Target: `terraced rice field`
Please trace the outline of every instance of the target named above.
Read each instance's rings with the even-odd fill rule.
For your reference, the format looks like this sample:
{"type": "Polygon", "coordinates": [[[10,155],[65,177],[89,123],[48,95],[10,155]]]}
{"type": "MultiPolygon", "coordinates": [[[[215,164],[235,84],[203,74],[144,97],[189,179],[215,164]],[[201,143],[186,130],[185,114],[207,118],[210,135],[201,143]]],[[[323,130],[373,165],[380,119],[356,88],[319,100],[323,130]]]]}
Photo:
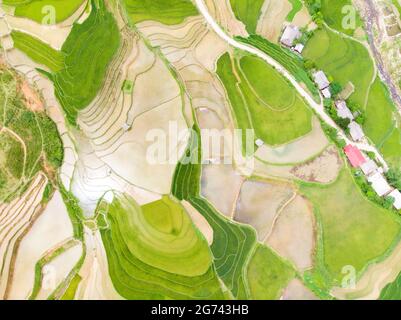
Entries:
{"type": "Polygon", "coordinates": [[[390,249],[400,233],[400,220],[388,211],[368,201],[357,188],[350,173],[347,169],[343,169],[336,181],[330,185],[324,186],[313,184],[300,184],[300,191],[312,202],[317,221],[321,229],[320,240],[323,248],[318,251],[318,263],[317,270],[326,270],[326,280],[330,283],[339,284],[343,276],[342,268],[348,265],[353,266],[359,275],[367,264],[382,256],[390,249]]]}
{"type": "Polygon", "coordinates": [[[266,143],[270,145],[280,145],[296,139],[308,133],[312,130],[311,118],[312,114],[304,102],[292,88],[290,84],[283,79],[274,69],[264,63],[261,59],[251,56],[233,59],[228,54],[224,54],[218,62],[217,69],[217,73],[225,86],[236,120],[237,127],[244,130],[254,128],[256,137],[261,139],[266,143]],[[280,91],[280,95],[276,94],[280,91]]]}
{"type": "Polygon", "coordinates": [[[35,21],[41,24],[46,18],[53,9],[56,16],[55,17],[56,24],[65,20],[78,10],[80,7],[86,0],[70,0],[66,1],[60,0],[28,0],[24,1],[18,0],[4,0],[3,4],[15,7],[15,15],[19,17],[24,17],[35,21]]]}
{"type": "Polygon", "coordinates": [[[13,38],[15,48],[16,48],[27,54],[32,60],[49,68],[53,72],[55,73],[60,71],[64,68],[65,58],[63,53],[52,48],[40,40],[25,33],[16,31],[13,31],[11,34],[12,40],[13,38]]]}
{"type": "Polygon", "coordinates": [[[120,44],[120,34],[116,23],[113,16],[107,10],[103,0],[99,1],[98,5],[92,0],[92,10],[90,16],[81,24],[75,24],[61,50],[65,58],[65,66],[61,71],[56,73],[52,76],[55,86],[56,95],[64,109],[68,119],[71,123],[75,123],[77,112],[87,106],[95,97],[102,85],[109,64],[117,50],[120,44]]]}
{"type": "Polygon", "coordinates": [[[249,298],[249,293],[248,283],[244,271],[255,248],[256,242],[256,233],[254,229],[248,226],[238,224],[225,219],[206,199],[199,197],[189,199],[190,203],[204,216],[213,230],[213,242],[211,248],[217,273],[235,298],[242,299],[249,298]]]}
{"type": "Polygon", "coordinates": [[[168,197],[141,207],[131,198],[125,195],[116,195],[111,205],[101,201],[98,210],[98,222],[102,227],[101,232],[108,258],[111,278],[116,289],[123,297],[130,299],[217,299],[223,297],[212,263],[212,258],[206,241],[194,227],[191,221],[181,205],[168,197]]]}
{"type": "Polygon", "coordinates": [[[133,23],[137,23],[148,20],[153,20],[168,25],[173,25],[182,23],[187,17],[193,16],[198,14],[196,8],[190,0],[124,0],[125,7],[133,23]]]}
{"type": "Polygon", "coordinates": [[[231,7],[237,19],[241,21],[245,24],[247,31],[251,34],[255,34],[258,21],[261,14],[261,10],[264,2],[264,0],[230,0],[231,7]]]}

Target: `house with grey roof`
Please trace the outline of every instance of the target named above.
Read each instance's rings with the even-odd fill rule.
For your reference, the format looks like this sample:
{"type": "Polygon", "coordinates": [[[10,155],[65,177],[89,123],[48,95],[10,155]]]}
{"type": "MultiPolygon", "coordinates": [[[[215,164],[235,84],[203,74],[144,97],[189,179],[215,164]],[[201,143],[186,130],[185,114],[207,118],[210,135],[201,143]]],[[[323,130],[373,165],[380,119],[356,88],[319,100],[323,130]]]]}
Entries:
{"type": "Polygon", "coordinates": [[[302,34],[297,26],[289,25],[284,29],[284,31],[280,39],[280,42],[284,45],[290,48],[291,48],[295,45],[295,41],[301,38],[302,34]]]}

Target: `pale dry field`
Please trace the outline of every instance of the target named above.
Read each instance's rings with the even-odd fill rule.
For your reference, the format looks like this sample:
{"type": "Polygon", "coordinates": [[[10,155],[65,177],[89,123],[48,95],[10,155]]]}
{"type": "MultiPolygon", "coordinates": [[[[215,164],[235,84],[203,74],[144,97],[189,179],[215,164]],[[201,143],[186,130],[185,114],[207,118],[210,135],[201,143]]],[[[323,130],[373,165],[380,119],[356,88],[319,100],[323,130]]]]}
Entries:
{"type": "Polygon", "coordinates": [[[266,0],[262,7],[262,13],[259,19],[256,31],[256,33],[263,36],[269,40],[276,43],[278,42],[285,20],[292,7],[288,0],[266,0]]]}
{"type": "Polygon", "coordinates": [[[78,244],[68,249],[56,257],[42,268],[42,273],[43,277],[40,290],[37,297],[37,300],[43,300],[47,299],[66,278],[78,261],[82,255],[82,244],[78,244]]]}
{"type": "Polygon", "coordinates": [[[208,222],[190,203],[186,201],[182,201],[182,205],[186,210],[190,217],[193,223],[196,227],[202,234],[208,243],[209,247],[213,242],[213,230],[209,223],[208,222]]]}
{"type": "Polygon", "coordinates": [[[80,300],[119,300],[123,298],[115,290],[110,277],[109,272],[106,253],[103,244],[99,230],[93,231],[86,227],[85,226],[84,234],[87,253],[82,267],[79,272],[79,275],[82,279],[77,289],[75,299],[80,300]]]}
{"type": "Polygon", "coordinates": [[[271,247],[281,256],[292,262],[298,270],[303,271],[312,267],[313,263],[313,258],[315,247],[315,223],[313,213],[310,206],[304,198],[298,195],[286,206],[285,206],[275,222],[271,233],[264,242],[271,247]]]}
{"type": "Polygon", "coordinates": [[[13,30],[20,31],[28,34],[39,39],[55,49],[60,50],[65,41],[72,29],[72,24],[68,25],[60,26],[57,25],[53,26],[46,25],[37,23],[37,22],[25,18],[10,16],[6,16],[5,18],[9,25],[13,30]]]}
{"type": "Polygon", "coordinates": [[[209,12],[212,16],[226,32],[233,36],[242,36],[247,37],[248,35],[247,30],[246,32],[245,26],[241,21],[237,20],[234,14],[230,4],[230,0],[206,0],[205,3],[207,7],[209,12]]]}
{"type": "Polygon", "coordinates": [[[312,131],[306,135],[294,141],[284,145],[276,147],[271,147],[265,144],[258,149],[255,155],[259,159],[272,164],[295,164],[304,162],[320,153],[328,146],[329,142],[322,129],[318,120],[315,116],[312,122],[312,131]]]}
{"type": "Polygon", "coordinates": [[[340,171],[343,166],[343,162],[340,157],[337,150],[335,146],[330,146],[318,157],[304,164],[294,167],[291,171],[296,177],[302,180],[310,182],[329,183],[335,181],[340,171]]]}
{"type": "Polygon", "coordinates": [[[212,164],[210,165],[204,165],[202,169],[201,190],[201,194],[206,198],[222,213],[226,216],[231,218],[235,208],[235,204],[242,184],[245,179],[235,171],[232,165],[218,164],[212,164]]]}
{"type": "Polygon", "coordinates": [[[318,299],[313,292],[312,292],[307,288],[305,286],[299,279],[293,279],[289,284],[286,289],[285,289],[281,298],[281,300],[318,300],[318,299]]]}
{"type": "Polygon", "coordinates": [[[64,204],[60,193],[56,191],[53,197],[27,234],[23,238],[20,244],[16,258],[13,280],[9,296],[10,299],[24,299],[28,298],[33,287],[35,274],[35,265],[46,252],[57,247],[73,236],[73,231],[71,222],[68,213],[64,204]]]}
{"type": "Polygon", "coordinates": [[[0,271],[0,298],[4,299],[7,295],[12,281],[15,262],[13,258],[15,251],[25,232],[29,230],[33,222],[42,209],[40,202],[45,188],[48,181],[46,176],[40,172],[31,182],[26,192],[21,196],[9,203],[4,203],[0,204],[0,263],[2,267],[0,271]]]}
{"type": "Polygon", "coordinates": [[[280,211],[287,202],[291,200],[294,195],[294,191],[290,185],[285,183],[267,182],[247,180],[242,185],[236,206],[234,219],[239,222],[249,224],[255,228],[258,234],[258,238],[261,242],[269,235],[272,230],[275,220],[279,216],[280,211]]]}

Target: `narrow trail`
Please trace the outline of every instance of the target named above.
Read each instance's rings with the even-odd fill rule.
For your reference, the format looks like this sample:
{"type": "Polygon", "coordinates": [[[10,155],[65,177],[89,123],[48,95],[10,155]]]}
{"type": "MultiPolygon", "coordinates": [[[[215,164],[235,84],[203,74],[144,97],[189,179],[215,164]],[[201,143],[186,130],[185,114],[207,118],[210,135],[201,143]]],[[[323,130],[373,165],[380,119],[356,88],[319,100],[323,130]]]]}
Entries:
{"type": "Polygon", "coordinates": [[[285,68],[275,60],[260,50],[247,44],[241,43],[232,38],[227,34],[223,30],[210,14],[207,7],[204,2],[204,0],[195,0],[197,8],[213,31],[223,40],[233,47],[250,53],[257,56],[265,61],[273,67],[289,81],[295,88],[298,92],[315,111],[326,124],[338,131],[340,137],[345,140],[347,144],[353,145],[364,151],[370,152],[374,152],[377,158],[382,164],[385,170],[389,169],[388,165],[378,150],[373,146],[366,142],[354,143],[346,136],[341,128],[339,128],[332,118],[325,112],[323,103],[317,103],[285,68]]]}

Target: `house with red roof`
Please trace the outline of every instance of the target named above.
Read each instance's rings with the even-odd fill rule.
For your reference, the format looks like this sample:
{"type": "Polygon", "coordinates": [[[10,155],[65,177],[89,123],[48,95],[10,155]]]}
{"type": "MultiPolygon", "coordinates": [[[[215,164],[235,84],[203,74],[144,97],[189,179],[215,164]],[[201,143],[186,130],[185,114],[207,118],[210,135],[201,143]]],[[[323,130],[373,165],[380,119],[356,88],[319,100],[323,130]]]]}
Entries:
{"type": "Polygon", "coordinates": [[[344,151],[351,164],[354,168],[358,168],[367,161],[360,150],[356,147],[352,145],[347,145],[344,149],[344,151]]]}

